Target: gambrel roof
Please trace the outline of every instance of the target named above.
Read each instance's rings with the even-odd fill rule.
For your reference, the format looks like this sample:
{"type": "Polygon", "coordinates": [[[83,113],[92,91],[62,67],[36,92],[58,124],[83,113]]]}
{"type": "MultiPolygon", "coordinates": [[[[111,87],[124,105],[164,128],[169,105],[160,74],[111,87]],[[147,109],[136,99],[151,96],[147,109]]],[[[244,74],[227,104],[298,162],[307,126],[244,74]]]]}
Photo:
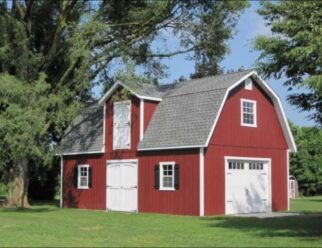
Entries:
{"type": "Polygon", "coordinates": [[[173,148],[204,147],[206,143],[228,88],[234,84],[239,80],[250,73],[250,70],[233,73],[208,77],[186,81],[177,84],[175,88],[169,93],[165,95],[155,112],[151,121],[138,148],[140,150],[168,149],[173,148]]]}
{"type": "MultiPolygon", "coordinates": [[[[160,101],[144,135],[138,146],[139,151],[190,148],[207,147],[225,102],[230,91],[242,83],[248,78],[255,80],[261,88],[272,100],[290,151],[296,151],[296,147],[284,112],[279,98],[266,82],[259,77],[255,70],[246,70],[233,73],[219,75],[185,81],[174,84],[159,86],[135,83],[127,83],[117,82],[112,87],[99,101],[99,105],[103,106],[105,102],[119,87],[123,87],[127,89],[134,95],[141,99],[147,100],[160,101]]],[[[82,124],[73,124],[74,129],[70,130],[70,134],[64,138],[66,144],[72,145],[64,145],[63,153],[93,153],[103,152],[103,108],[97,106],[84,111],[90,115],[80,118],[82,124]],[[93,117],[89,114],[93,110],[93,117]],[[101,120],[97,119],[100,116],[101,120]]]]}
{"type": "Polygon", "coordinates": [[[162,101],[158,106],[154,114],[144,135],[143,140],[139,143],[138,150],[159,150],[184,148],[207,147],[226,100],[230,91],[242,83],[248,78],[255,80],[262,89],[272,100],[284,133],[290,151],[296,151],[296,146],[279,98],[269,86],[266,82],[262,80],[254,70],[246,70],[233,73],[225,74],[186,81],[178,84],[167,94],[163,97],[162,101]]]}

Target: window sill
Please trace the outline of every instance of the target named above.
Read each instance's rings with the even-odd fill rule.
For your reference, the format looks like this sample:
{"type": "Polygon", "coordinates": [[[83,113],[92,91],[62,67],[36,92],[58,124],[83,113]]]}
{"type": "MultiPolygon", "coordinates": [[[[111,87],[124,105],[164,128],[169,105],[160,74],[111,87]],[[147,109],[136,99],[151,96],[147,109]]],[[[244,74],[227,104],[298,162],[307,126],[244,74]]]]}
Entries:
{"type": "Polygon", "coordinates": [[[89,189],[89,187],[77,187],[77,189],[89,189]]]}
{"type": "Polygon", "coordinates": [[[242,127],[250,127],[257,128],[257,125],[255,124],[241,124],[242,127]]]}
{"type": "Polygon", "coordinates": [[[174,188],[161,188],[158,190],[163,191],[176,191],[176,189],[174,188]]]}

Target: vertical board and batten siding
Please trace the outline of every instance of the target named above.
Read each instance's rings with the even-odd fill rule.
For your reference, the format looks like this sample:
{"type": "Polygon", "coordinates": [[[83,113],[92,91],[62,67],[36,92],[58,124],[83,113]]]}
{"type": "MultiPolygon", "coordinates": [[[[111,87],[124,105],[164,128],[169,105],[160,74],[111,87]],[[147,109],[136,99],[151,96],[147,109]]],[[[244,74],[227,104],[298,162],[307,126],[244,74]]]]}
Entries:
{"type": "Polygon", "coordinates": [[[139,152],[139,212],[161,213],[185,215],[199,215],[199,149],[191,149],[187,150],[177,150],[175,151],[171,150],[151,152],[139,152]],[[179,165],[179,189],[172,191],[165,191],[154,188],[154,166],[160,162],[172,162],[172,161],[179,165]]]}
{"type": "Polygon", "coordinates": [[[105,123],[106,127],[105,142],[105,153],[98,155],[89,154],[69,156],[64,156],[64,167],[63,194],[64,198],[63,203],[63,207],[73,207],[89,209],[106,209],[106,160],[133,159],[137,158],[136,150],[139,140],[139,99],[133,96],[131,99],[131,149],[113,150],[113,103],[110,98],[106,103],[106,116],[105,123]],[[92,168],[92,189],[78,189],[74,187],[74,169],[77,164],[89,164],[92,168]]]}
{"type": "Polygon", "coordinates": [[[104,159],[106,157],[102,154],[100,155],[86,155],[64,156],[64,169],[63,173],[64,177],[63,184],[63,207],[79,208],[90,209],[105,209],[105,198],[106,200],[105,186],[106,178],[105,180],[106,170],[104,159]],[[89,189],[79,189],[75,188],[74,183],[74,175],[75,167],[80,164],[89,164],[92,169],[92,187],[89,189]]]}
{"type": "Polygon", "coordinates": [[[253,90],[248,90],[244,89],[244,83],[236,88],[230,93],[224,106],[216,127],[212,136],[208,147],[205,152],[205,215],[225,214],[225,165],[224,156],[272,158],[272,211],[287,210],[287,160],[286,156],[287,144],[280,124],[272,102],[258,86],[256,83],[253,83],[253,90]],[[257,128],[241,126],[241,98],[257,101],[257,128]]]}
{"type": "Polygon", "coordinates": [[[144,131],[146,130],[149,124],[154,112],[155,111],[157,106],[158,106],[159,102],[154,101],[144,100],[144,131]]]}

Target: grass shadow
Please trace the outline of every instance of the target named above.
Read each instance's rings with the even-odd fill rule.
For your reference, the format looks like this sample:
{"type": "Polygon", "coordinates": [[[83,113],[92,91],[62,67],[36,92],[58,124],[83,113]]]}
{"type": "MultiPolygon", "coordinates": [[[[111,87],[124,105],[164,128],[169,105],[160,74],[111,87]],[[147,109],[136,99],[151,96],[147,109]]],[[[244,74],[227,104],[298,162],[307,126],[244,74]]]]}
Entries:
{"type": "Polygon", "coordinates": [[[205,220],[209,221],[208,225],[209,227],[222,228],[233,229],[250,233],[253,235],[261,237],[296,237],[300,239],[310,240],[315,241],[321,240],[322,234],[322,212],[315,212],[313,213],[308,213],[298,216],[292,216],[273,218],[267,218],[263,219],[242,217],[225,217],[209,218],[205,218],[205,220]]]}
{"type": "Polygon", "coordinates": [[[30,203],[31,205],[31,207],[27,208],[7,208],[9,207],[0,208],[0,212],[4,212],[27,213],[36,213],[49,212],[56,211],[59,206],[59,201],[55,200],[51,201],[34,201],[30,203]]]}

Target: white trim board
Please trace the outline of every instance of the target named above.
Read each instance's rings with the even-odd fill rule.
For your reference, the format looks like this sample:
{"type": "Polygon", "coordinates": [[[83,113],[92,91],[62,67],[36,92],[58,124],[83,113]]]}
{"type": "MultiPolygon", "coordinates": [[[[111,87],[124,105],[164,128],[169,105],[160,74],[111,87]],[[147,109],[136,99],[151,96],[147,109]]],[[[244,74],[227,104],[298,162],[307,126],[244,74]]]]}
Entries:
{"type": "Polygon", "coordinates": [[[139,133],[140,132],[139,136],[140,138],[140,142],[143,138],[144,132],[144,99],[140,99],[140,105],[139,103],[140,113],[140,129],[139,133]]]}
{"type": "Polygon", "coordinates": [[[199,155],[199,216],[204,216],[205,214],[205,209],[204,211],[205,206],[204,187],[205,189],[204,175],[205,177],[204,166],[204,148],[200,148],[199,155]]]}
{"type": "Polygon", "coordinates": [[[89,154],[100,154],[104,153],[104,149],[103,147],[101,151],[83,151],[77,152],[65,153],[55,154],[58,156],[67,156],[74,155],[89,154]]]}
{"type": "Polygon", "coordinates": [[[138,98],[147,100],[156,101],[160,102],[162,100],[161,98],[146,96],[140,95],[136,93],[136,92],[131,89],[126,85],[119,81],[117,81],[104,95],[99,101],[99,105],[101,105],[117,90],[120,86],[128,90],[129,91],[138,98]]]}
{"type": "Polygon", "coordinates": [[[63,167],[64,163],[63,161],[63,157],[61,154],[60,158],[61,158],[60,168],[61,166],[60,171],[60,208],[64,207],[63,206],[63,175],[64,177],[63,170],[64,170],[63,167]]]}

